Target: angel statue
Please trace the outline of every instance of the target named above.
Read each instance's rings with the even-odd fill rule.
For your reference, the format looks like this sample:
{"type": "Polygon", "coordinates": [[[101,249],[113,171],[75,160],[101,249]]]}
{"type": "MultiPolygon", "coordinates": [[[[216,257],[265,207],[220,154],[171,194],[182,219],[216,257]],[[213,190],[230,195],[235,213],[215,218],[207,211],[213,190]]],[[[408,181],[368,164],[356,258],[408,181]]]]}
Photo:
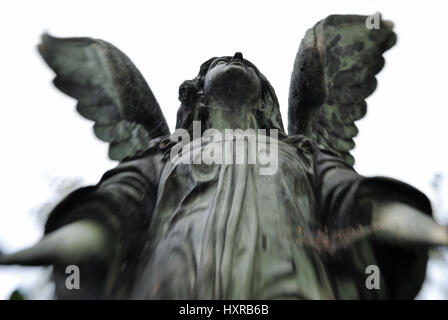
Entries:
{"type": "Polygon", "coordinates": [[[366,28],[366,16],[348,15],[331,15],[307,31],[300,45],[293,67],[289,93],[288,134],[284,128],[278,102],[273,88],[263,74],[238,51],[232,56],[214,57],[203,63],[196,78],[181,83],[179,91],[180,104],[175,132],[171,134],[155,97],[141,74],[127,56],[106,41],[88,38],[56,38],[45,34],[38,48],[44,60],[56,72],[55,87],[78,101],[76,109],[83,117],[94,121],[94,135],[109,144],[109,157],[120,162],[115,168],[105,173],[97,185],[81,188],[67,196],[50,213],[43,238],[31,248],[0,256],[1,265],[52,266],[57,298],[68,299],[413,299],[424,281],[429,248],[448,244],[448,229],[434,221],[429,200],[423,193],[404,183],[390,178],[362,176],[353,169],[354,159],[349,152],[356,146],[353,139],[359,131],[354,123],[366,114],[366,99],[376,88],[375,76],[384,66],[383,53],[396,43],[392,22],[381,20],[379,28],[366,28]],[[244,140],[255,139],[256,149],[245,143],[240,150],[246,158],[242,162],[196,161],[211,150],[215,154],[237,151],[237,135],[225,135],[228,130],[242,133],[244,140]],[[73,265],[79,267],[81,278],[80,288],[76,291],[66,287],[66,268],[73,265]],[[268,156],[275,165],[269,174],[260,174],[261,162],[248,160],[268,156]],[[378,283],[369,286],[369,271],[373,268],[378,271],[378,283]]]}

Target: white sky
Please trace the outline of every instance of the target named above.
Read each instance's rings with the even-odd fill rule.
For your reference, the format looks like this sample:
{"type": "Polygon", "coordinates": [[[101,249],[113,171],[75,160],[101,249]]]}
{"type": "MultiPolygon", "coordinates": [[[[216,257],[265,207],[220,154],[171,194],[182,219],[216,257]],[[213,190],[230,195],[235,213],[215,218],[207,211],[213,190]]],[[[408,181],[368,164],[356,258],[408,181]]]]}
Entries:
{"type": "MultiPolygon", "coordinates": [[[[51,83],[53,73],[39,57],[35,48],[42,33],[47,31],[56,36],[87,36],[104,39],[116,45],[130,57],[144,75],[157,98],[172,130],[178,105],[177,94],[180,83],[195,76],[201,63],[212,56],[230,55],[239,50],[264,73],[276,90],[286,126],[287,98],[292,64],[301,39],[307,29],[329,14],[372,14],[379,10],[385,19],[393,20],[399,38],[396,47],[386,54],[386,66],[378,77],[379,85],[374,95],[368,99],[369,107],[367,117],[357,123],[361,133],[356,140],[356,168],[361,174],[390,176],[408,182],[431,195],[430,180],[435,172],[448,173],[446,76],[448,69],[446,30],[446,7],[444,2],[408,1],[235,1],[167,1],[154,3],[147,1],[70,1],[7,1],[0,3],[0,102],[0,179],[0,246],[7,252],[26,246],[39,238],[41,233],[30,211],[50,197],[49,179],[57,177],[82,177],[87,184],[96,183],[104,171],[115,165],[107,159],[107,145],[94,138],[90,123],[74,112],[75,101],[58,92],[51,83]]],[[[37,274],[29,269],[0,268],[0,298],[5,297],[12,289],[37,274]]]]}

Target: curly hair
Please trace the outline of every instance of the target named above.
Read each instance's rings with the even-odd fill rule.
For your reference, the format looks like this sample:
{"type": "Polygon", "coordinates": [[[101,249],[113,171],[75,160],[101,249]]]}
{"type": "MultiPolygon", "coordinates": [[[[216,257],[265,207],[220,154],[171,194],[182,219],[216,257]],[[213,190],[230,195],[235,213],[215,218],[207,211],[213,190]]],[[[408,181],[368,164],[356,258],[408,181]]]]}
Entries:
{"type": "MultiPolygon", "coordinates": [[[[176,128],[182,128],[191,131],[193,120],[198,120],[205,124],[208,118],[209,111],[207,107],[207,102],[203,92],[205,76],[213,62],[218,59],[228,62],[233,58],[229,56],[223,57],[214,57],[208,60],[201,65],[199,73],[194,79],[184,81],[179,88],[179,99],[181,104],[177,114],[177,119],[176,128]]],[[[261,80],[262,86],[262,90],[261,105],[256,110],[256,117],[259,128],[264,129],[277,129],[284,133],[284,130],[277,97],[273,88],[264,75],[257,69],[255,65],[248,60],[244,59],[245,64],[253,68],[261,80]]]]}

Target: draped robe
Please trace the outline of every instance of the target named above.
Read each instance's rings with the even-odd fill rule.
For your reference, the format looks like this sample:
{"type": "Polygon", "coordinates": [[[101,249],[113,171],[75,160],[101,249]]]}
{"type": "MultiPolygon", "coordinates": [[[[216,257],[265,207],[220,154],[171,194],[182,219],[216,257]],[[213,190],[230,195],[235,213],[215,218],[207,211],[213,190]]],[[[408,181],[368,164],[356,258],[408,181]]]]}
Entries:
{"type": "MultiPolygon", "coordinates": [[[[95,276],[85,289],[75,293],[67,291],[62,284],[63,280],[56,278],[57,292],[60,297],[89,297],[106,298],[161,299],[308,299],[413,298],[417,293],[424,279],[428,249],[421,247],[404,247],[382,242],[369,232],[372,227],[372,201],[400,201],[431,215],[430,203],[422,193],[402,182],[382,177],[364,177],[334,155],[320,148],[302,135],[278,139],[277,171],[272,175],[260,175],[260,164],[206,164],[182,163],[179,159],[167,159],[167,154],[159,140],[155,140],[146,151],[123,161],[114,169],[106,173],[97,185],[79,189],[62,201],[51,213],[46,226],[47,233],[73,221],[86,218],[96,220],[108,230],[113,254],[102,278],[95,276]],[[370,265],[378,265],[380,272],[380,289],[367,289],[365,282],[367,277],[366,268],[370,265]]],[[[201,150],[211,143],[222,145],[223,141],[207,141],[192,146],[201,150]]],[[[91,272],[87,266],[81,269],[81,274],[91,272]]]]}

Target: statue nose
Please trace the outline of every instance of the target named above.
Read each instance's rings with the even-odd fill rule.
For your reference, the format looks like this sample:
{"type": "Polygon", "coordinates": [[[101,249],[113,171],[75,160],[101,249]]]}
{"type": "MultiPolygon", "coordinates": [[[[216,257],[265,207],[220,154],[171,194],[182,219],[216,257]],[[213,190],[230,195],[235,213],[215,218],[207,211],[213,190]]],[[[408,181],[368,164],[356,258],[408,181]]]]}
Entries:
{"type": "Polygon", "coordinates": [[[238,60],[242,62],[243,62],[243,54],[240,52],[236,52],[233,57],[232,60],[238,60]]]}

